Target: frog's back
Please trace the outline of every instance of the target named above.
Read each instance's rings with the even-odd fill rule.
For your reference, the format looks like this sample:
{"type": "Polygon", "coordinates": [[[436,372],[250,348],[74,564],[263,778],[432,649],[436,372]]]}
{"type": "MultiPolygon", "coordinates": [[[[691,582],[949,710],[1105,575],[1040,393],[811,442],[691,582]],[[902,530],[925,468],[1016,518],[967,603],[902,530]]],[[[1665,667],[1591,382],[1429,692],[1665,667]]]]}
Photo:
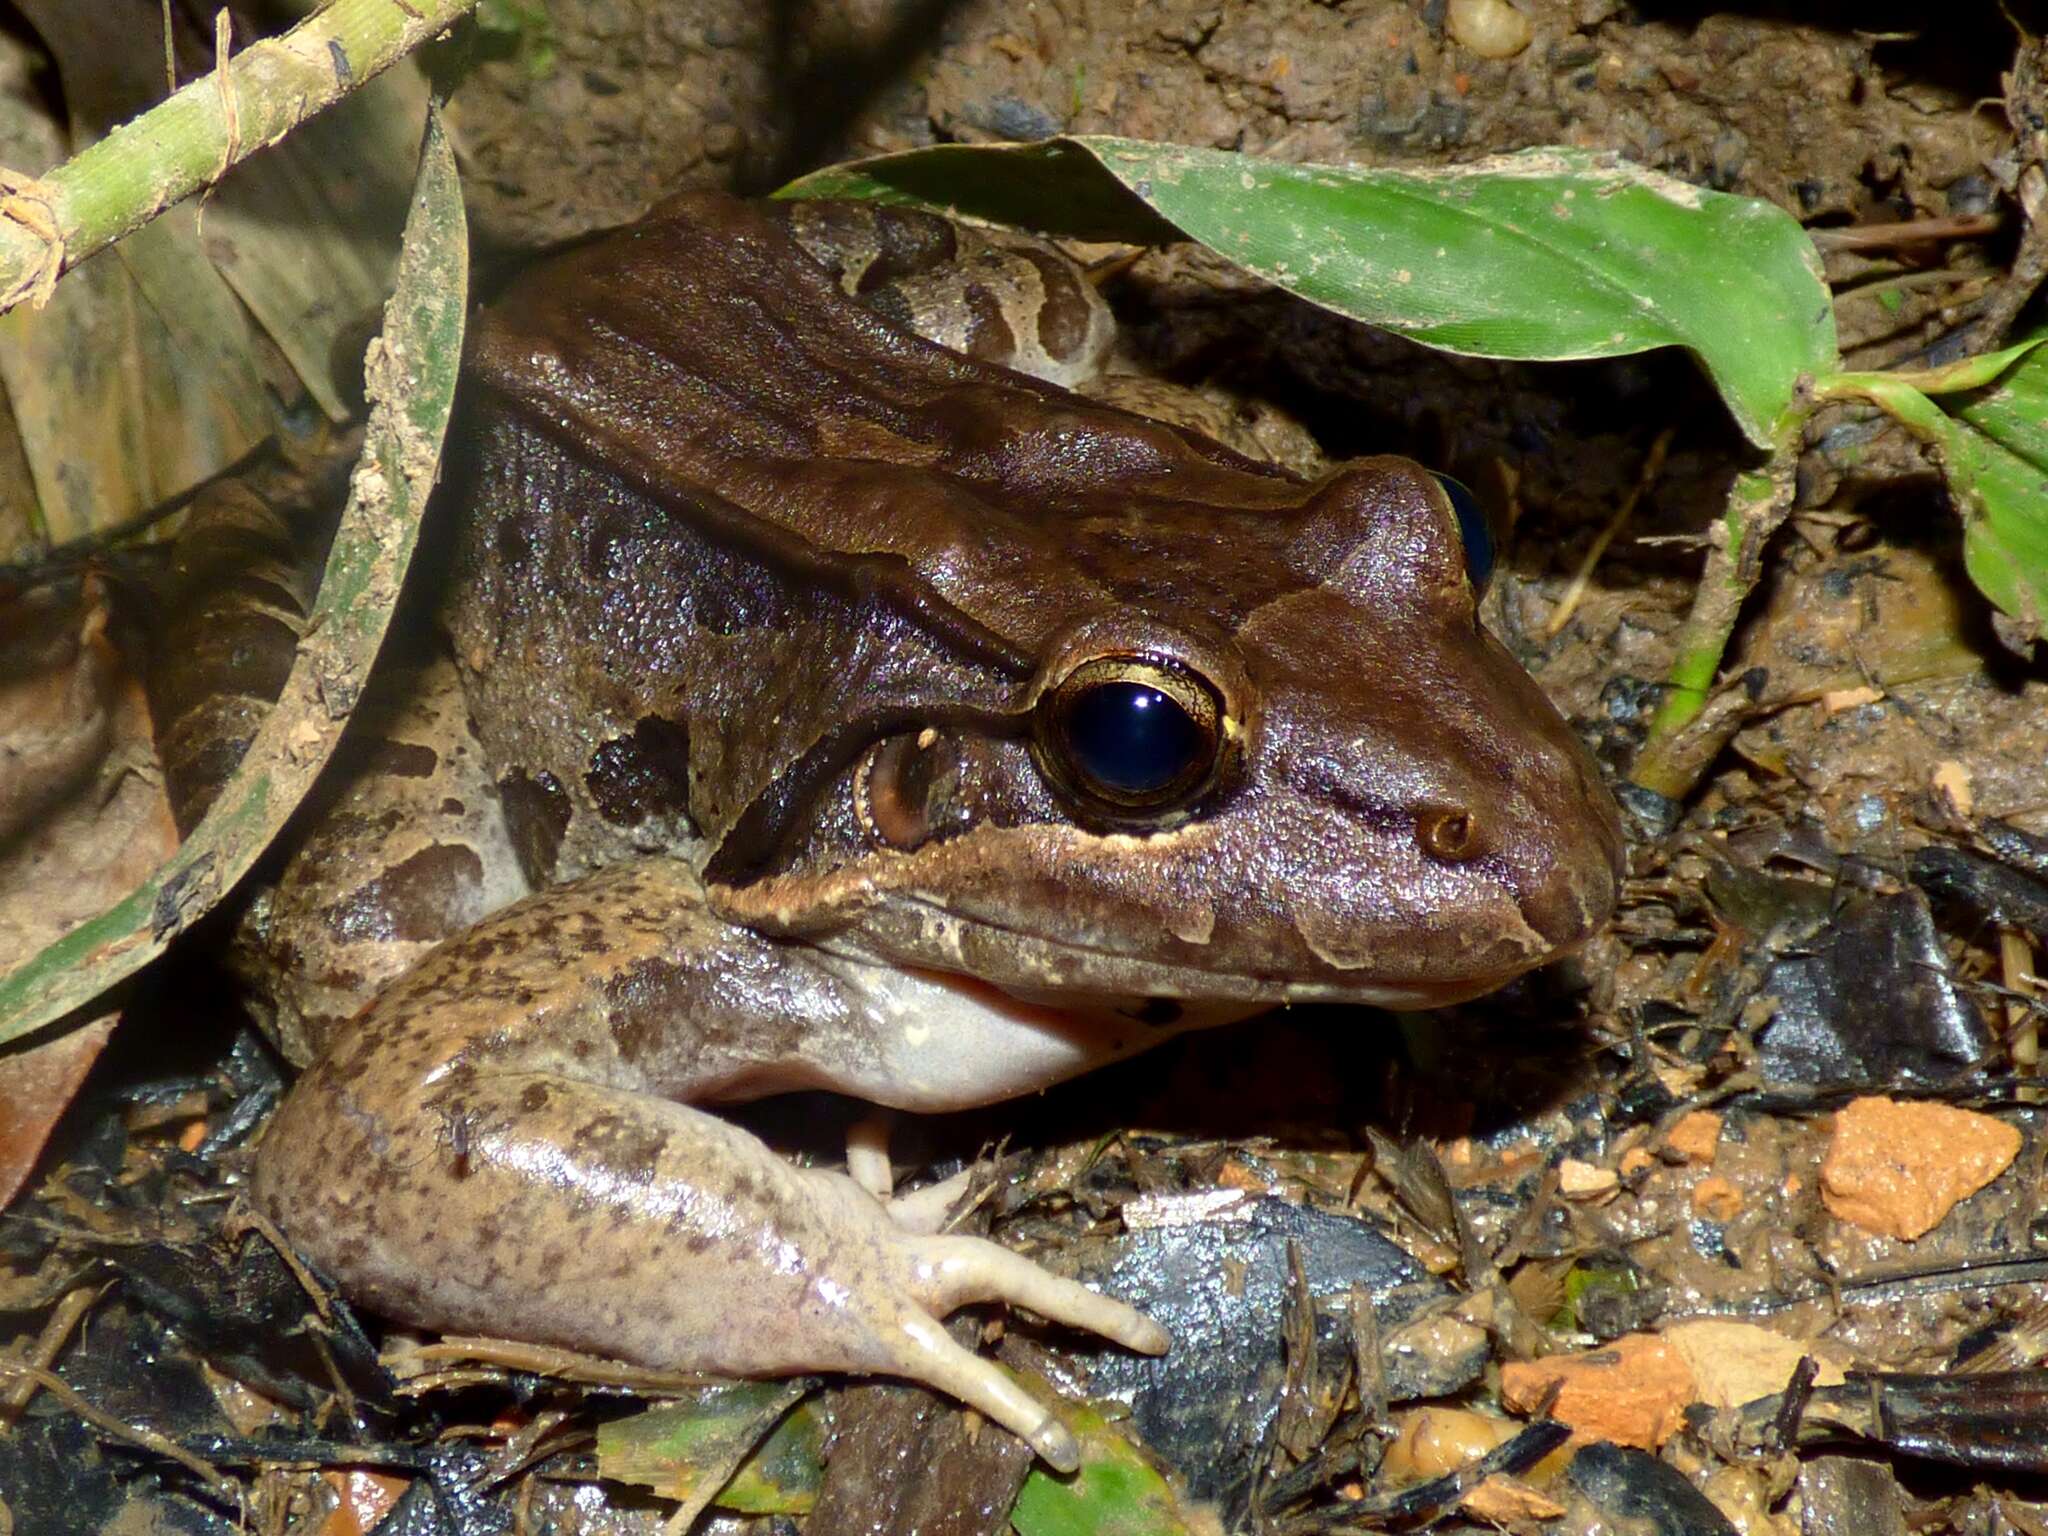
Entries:
{"type": "Polygon", "coordinates": [[[493,304],[475,330],[466,377],[466,456],[453,477],[466,532],[451,625],[495,756],[535,766],[510,790],[549,856],[535,878],[578,872],[640,845],[701,854],[827,730],[850,714],[923,716],[938,699],[952,709],[1017,715],[1051,637],[1108,612],[1147,615],[1222,644],[1263,604],[1316,583],[1299,552],[1328,496],[1322,488],[1166,424],[1140,418],[919,340],[851,301],[764,210],[706,194],[530,269],[493,304]],[[668,776],[690,814],[665,822],[590,785],[592,774],[642,784],[668,776]]]}

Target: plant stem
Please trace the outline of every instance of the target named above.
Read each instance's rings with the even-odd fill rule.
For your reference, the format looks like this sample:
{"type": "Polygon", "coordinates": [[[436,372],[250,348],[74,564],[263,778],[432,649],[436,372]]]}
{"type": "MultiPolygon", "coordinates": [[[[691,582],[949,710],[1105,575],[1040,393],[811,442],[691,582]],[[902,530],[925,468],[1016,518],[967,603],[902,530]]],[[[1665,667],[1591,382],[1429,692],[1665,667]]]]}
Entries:
{"type": "Polygon", "coordinates": [[[1762,552],[1793,507],[1795,475],[1804,417],[1800,415],[1781,431],[1768,461],[1761,469],[1739,475],[1731,489],[1726,510],[1714,528],[1705,567],[1691,610],[1681,628],[1664,698],[1629,775],[1634,783],[1677,801],[1689,793],[1725,740],[1723,712],[1714,712],[1715,730],[1691,729],[1700,719],[1743,605],[1762,574],[1762,552]]]}
{"type": "Polygon", "coordinates": [[[40,179],[0,170],[0,313],[29,298],[40,308],[62,272],[147,222],[166,208],[222,178],[229,169],[448,28],[476,5],[477,0],[334,0],[284,35],[256,42],[209,75],[188,85],[40,179]]]}

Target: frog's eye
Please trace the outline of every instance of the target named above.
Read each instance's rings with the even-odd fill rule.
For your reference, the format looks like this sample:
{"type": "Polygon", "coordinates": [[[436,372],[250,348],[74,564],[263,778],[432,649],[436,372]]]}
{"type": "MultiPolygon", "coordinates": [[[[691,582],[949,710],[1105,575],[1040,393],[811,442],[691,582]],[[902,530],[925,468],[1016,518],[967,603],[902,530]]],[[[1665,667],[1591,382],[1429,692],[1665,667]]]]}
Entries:
{"type": "Polygon", "coordinates": [[[1058,780],[1112,816],[1154,814],[1183,805],[1212,784],[1222,751],[1222,713],[1216,693],[1203,679],[1174,665],[1147,658],[1105,657],[1081,662],[1044,696],[1038,710],[1039,746],[1058,780]]]}
{"type": "Polygon", "coordinates": [[[1450,475],[1432,471],[1433,477],[1443,489],[1456,515],[1464,548],[1468,580],[1476,597],[1484,593],[1494,569],[1496,557],[1495,541],[1488,521],[1477,500],[1465,485],[1450,475]]]}

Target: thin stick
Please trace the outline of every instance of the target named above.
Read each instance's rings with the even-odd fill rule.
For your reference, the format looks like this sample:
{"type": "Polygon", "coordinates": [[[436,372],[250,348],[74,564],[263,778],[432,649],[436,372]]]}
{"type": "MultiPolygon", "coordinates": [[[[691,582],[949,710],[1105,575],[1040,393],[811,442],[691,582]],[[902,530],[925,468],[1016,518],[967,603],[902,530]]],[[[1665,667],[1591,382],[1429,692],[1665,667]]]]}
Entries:
{"type": "MultiPolygon", "coordinates": [[[[68,1291],[58,1302],[45,1322],[26,1361],[32,1367],[48,1371],[79,1322],[105,1289],[87,1286],[68,1291]]],[[[29,1403],[40,1384],[34,1377],[23,1377],[0,1396],[0,1432],[10,1427],[29,1403]]]]}
{"type": "Polygon", "coordinates": [[[1738,476],[1722,517],[1712,526],[1705,567],[1690,610],[1676,637],[1675,658],[1666,682],[1666,694],[1629,774],[1631,781],[1674,800],[1683,800],[1712,756],[1703,749],[1723,722],[1700,720],[1693,740],[1686,735],[1706,704],[1726,648],[1746,600],[1762,574],[1764,550],[1792,507],[1802,423],[1788,422],[1765,467],[1738,476]]]}
{"type": "Polygon", "coordinates": [[[1814,245],[1823,250],[1859,250],[1882,249],[1947,240],[1976,238],[1994,233],[2002,226],[2003,218],[1998,212],[1917,220],[1906,222],[1809,231],[1809,237],[1814,245]]]}
{"type": "Polygon", "coordinates": [[[232,1501],[237,1486],[215,1467],[154,1429],[129,1423],[94,1406],[49,1370],[0,1357],[0,1374],[30,1379],[41,1389],[54,1395],[74,1414],[110,1436],[131,1443],[181,1465],[208,1484],[219,1497],[232,1501]]]}
{"type": "Polygon", "coordinates": [[[1666,454],[1675,430],[1667,427],[1653,441],[1636,482],[1612,518],[1600,531],[1543,631],[1546,638],[1555,636],[1569,621],[1588,589],[1595,569],[1614,539],[1626,525],[1644,493],[1660,476],[1666,454]]]}

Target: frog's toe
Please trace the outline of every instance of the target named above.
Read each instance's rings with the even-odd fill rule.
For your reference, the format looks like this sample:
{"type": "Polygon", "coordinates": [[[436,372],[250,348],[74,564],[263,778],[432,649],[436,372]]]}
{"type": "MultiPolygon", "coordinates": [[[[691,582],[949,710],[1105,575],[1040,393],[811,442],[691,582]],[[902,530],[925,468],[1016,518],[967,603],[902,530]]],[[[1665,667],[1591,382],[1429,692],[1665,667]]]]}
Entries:
{"type": "Polygon", "coordinates": [[[895,1371],[952,1395],[1018,1436],[1057,1471],[1072,1472],[1079,1464],[1078,1446],[1072,1434],[1058,1418],[999,1367],[955,1342],[940,1323],[923,1313],[910,1311],[901,1319],[900,1355],[894,1365],[895,1371]]]}
{"type": "Polygon", "coordinates": [[[919,1239],[912,1247],[918,1274],[933,1310],[942,1313],[966,1302],[992,1300],[1026,1308],[1054,1322],[1090,1332],[1135,1351],[1158,1356],[1171,1348],[1171,1338],[1164,1328],[1129,1305],[1073,1281],[1054,1276],[1030,1260],[983,1239],[962,1236],[919,1239]]]}
{"type": "Polygon", "coordinates": [[[894,1172],[889,1153],[889,1144],[896,1117],[891,1111],[878,1109],[849,1127],[847,1134],[846,1167],[848,1176],[877,1200],[887,1204],[891,1201],[894,1182],[894,1172]]]}
{"type": "Polygon", "coordinates": [[[938,1182],[888,1199],[886,1205],[891,1222],[903,1232],[930,1235],[940,1232],[956,1205],[970,1190],[976,1170],[972,1165],[938,1182]]]}

